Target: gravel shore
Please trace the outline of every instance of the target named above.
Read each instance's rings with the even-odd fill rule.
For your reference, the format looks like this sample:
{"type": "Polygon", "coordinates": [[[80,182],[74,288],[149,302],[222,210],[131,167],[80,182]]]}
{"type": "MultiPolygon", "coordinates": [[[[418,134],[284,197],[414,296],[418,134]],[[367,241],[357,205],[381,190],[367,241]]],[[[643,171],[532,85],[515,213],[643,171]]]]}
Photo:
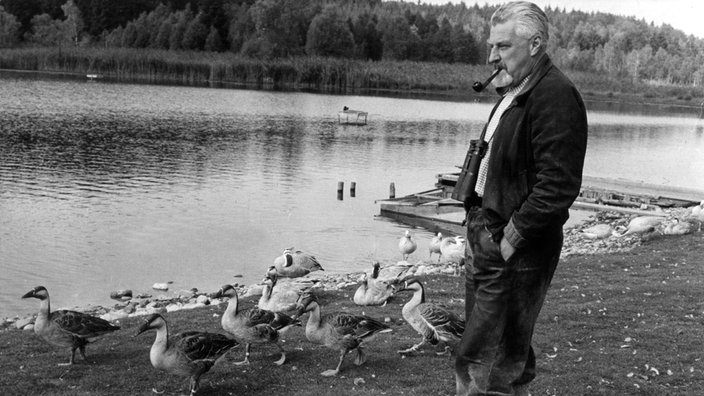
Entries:
{"type": "MultiPolygon", "coordinates": [[[[619,235],[628,228],[630,222],[638,216],[612,211],[596,212],[582,223],[566,230],[562,256],[597,254],[623,252],[631,250],[646,240],[673,233],[666,226],[673,224],[688,225],[685,233],[701,231],[703,219],[691,217],[691,210],[680,208],[672,208],[656,214],[659,216],[650,216],[655,223],[652,229],[619,235]]],[[[132,296],[131,291],[112,291],[112,296],[116,298],[116,304],[110,307],[96,306],[77,307],[72,309],[99,316],[109,321],[117,321],[128,317],[182,310],[226,303],[226,299],[213,298],[214,291],[201,291],[195,289],[183,290],[168,295],[162,291],[154,290],[160,294],[144,294],[132,296]]],[[[437,263],[436,259],[415,261],[411,258],[411,262],[403,261],[396,263],[380,263],[386,274],[414,274],[419,276],[434,274],[458,275],[462,270],[456,263],[446,262],[437,263]]],[[[357,283],[363,272],[335,275],[330,275],[314,272],[305,277],[293,279],[280,278],[280,283],[294,283],[303,281],[314,284],[310,287],[326,290],[337,290],[357,283]]],[[[35,315],[28,315],[24,317],[6,318],[0,325],[0,329],[14,328],[32,329],[35,315]]],[[[262,294],[262,284],[244,285],[235,284],[241,296],[256,296],[262,294]]]]}

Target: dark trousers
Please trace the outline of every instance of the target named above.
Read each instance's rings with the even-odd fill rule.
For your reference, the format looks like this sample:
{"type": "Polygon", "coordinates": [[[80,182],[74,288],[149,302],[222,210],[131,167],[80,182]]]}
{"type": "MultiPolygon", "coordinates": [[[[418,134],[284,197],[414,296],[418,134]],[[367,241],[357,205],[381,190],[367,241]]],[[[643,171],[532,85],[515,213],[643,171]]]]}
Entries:
{"type": "Polygon", "coordinates": [[[466,296],[465,309],[466,327],[457,351],[456,370],[458,375],[468,375],[469,385],[462,392],[469,395],[513,395],[515,386],[529,383],[535,376],[535,357],[531,344],[535,324],[558,262],[563,240],[562,229],[556,230],[528,248],[520,248],[507,262],[502,259],[498,242],[494,241],[486,227],[484,217],[480,208],[473,208],[468,211],[467,224],[467,241],[474,257],[466,263],[466,296]]]}

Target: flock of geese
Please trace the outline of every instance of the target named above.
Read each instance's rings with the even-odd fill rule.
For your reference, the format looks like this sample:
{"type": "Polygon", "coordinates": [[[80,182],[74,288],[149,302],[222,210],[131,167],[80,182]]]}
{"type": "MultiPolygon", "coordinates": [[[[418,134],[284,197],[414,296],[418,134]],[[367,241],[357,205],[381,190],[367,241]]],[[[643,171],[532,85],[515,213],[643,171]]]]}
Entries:
{"type": "MultiPolygon", "coordinates": [[[[317,281],[301,277],[323,269],[317,259],[309,253],[287,248],[265,273],[262,294],[256,307],[241,309],[237,290],[231,285],[224,285],[211,297],[228,299],[227,307],[222,315],[220,323],[224,333],[217,333],[193,330],[170,335],[166,319],[159,313],[150,314],[138,330],[137,335],[152,330],[157,333],[149,354],[152,367],[172,374],[188,378],[191,396],[198,391],[200,378],[231,350],[244,343],[245,357],[235,365],[249,365],[251,345],[274,344],[281,354],[275,365],[283,365],[288,357],[280,341],[293,328],[303,326],[301,319],[308,312],[305,333],[307,340],[338,352],[339,356],[336,367],[322,372],[322,376],[333,376],[339,373],[346,355],[352,352],[354,364],[361,366],[366,360],[365,348],[377,335],[390,332],[392,328],[383,322],[368,315],[345,312],[324,312],[312,287],[317,281]],[[278,282],[280,277],[297,278],[285,283],[278,282]]],[[[354,304],[366,306],[384,305],[396,293],[411,291],[412,295],[402,308],[403,319],[422,337],[419,343],[397,352],[403,354],[415,352],[426,343],[445,346],[444,354],[449,353],[449,343],[459,341],[466,323],[458,315],[437,304],[427,301],[424,286],[419,278],[408,273],[409,265],[403,262],[384,268],[376,261],[370,273],[364,273],[353,298],[354,304]]],[[[21,298],[37,298],[40,302],[40,308],[34,324],[34,333],[49,344],[71,350],[69,362],[60,365],[74,364],[77,349],[86,361],[85,346],[98,337],[121,329],[108,321],[85,313],[67,310],[51,311],[48,289],[38,285],[21,298]]],[[[445,237],[439,233],[430,244],[429,255],[436,254],[446,259],[464,258],[464,239],[460,237],[445,237]]],[[[417,250],[417,244],[407,230],[399,242],[399,250],[404,261],[417,250]]]]}
{"type": "Polygon", "coordinates": [[[583,235],[590,239],[602,239],[612,237],[622,237],[632,235],[647,235],[657,233],[665,235],[684,235],[696,230],[701,231],[704,220],[704,200],[700,204],[687,208],[684,211],[679,217],[668,218],[664,216],[652,215],[648,215],[638,216],[631,219],[627,226],[619,226],[613,227],[609,224],[603,223],[596,224],[582,230],[583,235]]]}
{"type": "MultiPolygon", "coordinates": [[[[231,285],[223,285],[213,298],[228,298],[228,305],[221,318],[222,333],[187,331],[170,336],[166,319],[159,313],[151,314],[139,329],[137,334],[155,329],[156,336],[149,355],[153,368],[189,378],[191,396],[198,391],[200,377],[207,372],[234,347],[244,344],[245,356],[237,365],[249,365],[251,345],[272,344],[280,349],[281,357],[273,363],[282,366],[286,361],[286,353],[280,341],[291,328],[303,326],[300,319],[304,314],[309,313],[304,335],[310,342],[323,345],[339,353],[336,367],[322,372],[322,376],[333,376],[339,373],[346,355],[353,352],[355,365],[362,365],[366,359],[365,348],[376,335],[393,331],[388,325],[370,316],[345,312],[324,312],[312,287],[317,281],[301,277],[323,269],[315,256],[291,248],[285,250],[266,271],[261,296],[256,307],[240,310],[238,291],[231,285]],[[278,283],[280,277],[300,279],[282,284],[278,283]]],[[[420,279],[407,271],[409,267],[405,262],[419,247],[409,230],[399,239],[398,246],[403,262],[384,268],[376,261],[369,273],[364,273],[359,280],[359,286],[353,297],[354,304],[364,306],[382,306],[396,293],[411,292],[412,296],[402,307],[402,317],[421,337],[421,341],[409,348],[397,351],[402,354],[412,353],[427,343],[446,346],[443,354],[449,353],[449,344],[460,339],[466,324],[460,316],[435,303],[426,301],[425,288],[420,279]]],[[[67,310],[51,311],[48,289],[38,285],[21,298],[37,298],[41,303],[34,325],[35,334],[51,345],[70,349],[71,353],[67,365],[74,364],[76,349],[86,360],[85,347],[92,340],[121,328],[107,321],[84,313],[67,310]]],[[[609,225],[598,224],[583,231],[590,239],[651,232],[659,228],[665,234],[687,233],[698,219],[699,228],[704,220],[704,202],[689,210],[688,220],[666,222],[665,218],[657,216],[635,217],[624,229],[612,229],[609,225]]],[[[465,238],[459,236],[445,237],[439,232],[429,243],[429,259],[436,253],[440,259],[461,265],[467,253],[465,238]]]]}

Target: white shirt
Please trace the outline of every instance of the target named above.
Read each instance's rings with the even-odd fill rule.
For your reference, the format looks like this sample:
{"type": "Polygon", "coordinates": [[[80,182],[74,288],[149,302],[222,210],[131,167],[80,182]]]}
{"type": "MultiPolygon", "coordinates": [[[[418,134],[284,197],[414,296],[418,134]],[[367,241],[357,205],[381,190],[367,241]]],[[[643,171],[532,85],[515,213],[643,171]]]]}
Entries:
{"type": "Polygon", "coordinates": [[[499,122],[502,115],[509,106],[515,97],[526,85],[530,77],[526,77],[520,84],[515,87],[510,89],[505,93],[500,102],[493,115],[489,121],[486,132],[485,137],[488,143],[486,150],[485,156],[482,161],[479,168],[475,190],[480,198],[484,195],[484,190],[488,169],[488,165],[491,147],[491,143],[499,122]]]}

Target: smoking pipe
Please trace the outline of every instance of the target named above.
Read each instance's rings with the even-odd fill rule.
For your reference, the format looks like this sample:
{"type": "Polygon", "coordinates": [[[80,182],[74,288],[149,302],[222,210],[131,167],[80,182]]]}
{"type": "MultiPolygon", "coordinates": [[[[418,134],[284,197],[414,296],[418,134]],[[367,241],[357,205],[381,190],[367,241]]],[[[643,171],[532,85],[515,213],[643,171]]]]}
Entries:
{"type": "Polygon", "coordinates": [[[503,69],[499,68],[498,68],[494,70],[494,71],[483,83],[478,81],[474,82],[473,86],[472,87],[476,92],[480,92],[484,90],[490,83],[500,72],[503,69]]]}

